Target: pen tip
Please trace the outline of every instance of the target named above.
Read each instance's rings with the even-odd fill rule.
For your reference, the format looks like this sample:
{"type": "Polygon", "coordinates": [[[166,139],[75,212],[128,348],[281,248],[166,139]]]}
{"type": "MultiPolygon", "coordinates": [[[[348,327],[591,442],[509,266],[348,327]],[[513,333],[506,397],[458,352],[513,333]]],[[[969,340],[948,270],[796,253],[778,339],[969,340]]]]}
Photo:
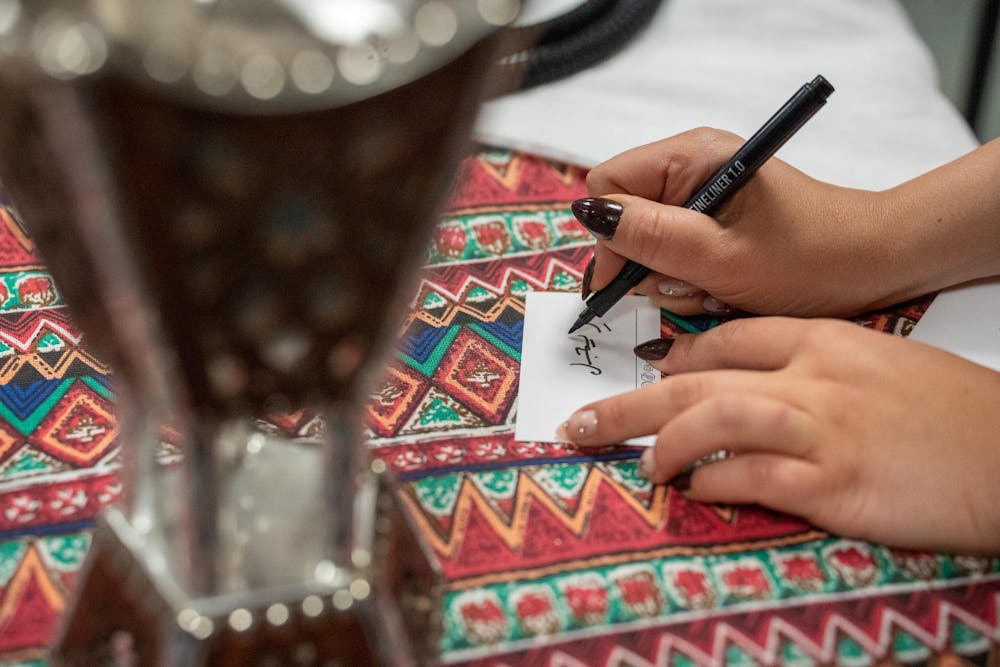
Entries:
{"type": "Polygon", "coordinates": [[[568,334],[572,334],[593,318],[593,313],[587,308],[577,319],[571,328],[569,329],[568,334]]]}

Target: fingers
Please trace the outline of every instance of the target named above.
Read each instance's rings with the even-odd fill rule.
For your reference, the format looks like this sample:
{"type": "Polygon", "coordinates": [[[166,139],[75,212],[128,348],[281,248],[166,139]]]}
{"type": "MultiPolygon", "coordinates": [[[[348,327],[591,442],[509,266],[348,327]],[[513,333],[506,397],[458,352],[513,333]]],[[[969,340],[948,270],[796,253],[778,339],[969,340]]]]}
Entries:
{"type": "Polygon", "coordinates": [[[653,293],[647,293],[652,303],[659,308],[667,310],[674,314],[688,316],[701,314],[706,312],[705,305],[705,301],[708,294],[703,291],[692,297],[667,297],[653,293]]]}
{"type": "Polygon", "coordinates": [[[703,502],[738,504],[756,503],[781,511],[787,511],[802,515],[809,514],[810,499],[815,496],[822,487],[822,473],[820,467],[813,462],[785,455],[762,452],[754,452],[735,456],[699,467],[691,475],[689,488],[685,493],[689,498],[703,502]]]}
{"type": "Polygon", "coordinates": [[[648,295],[651,301],[658,307],[680,315],[693,315],[705,313],[722,316],[730,315],[736,311],[733,307],[715,298],[705,291],[695,286],[678,279],[654,273],[642,281],[636,288],[637,292],[648,295]]]}
{"type": "Polygon", "coordinates": [[[815,334],[816,329],[823,326],[822,321],[777,317],[761,317],[731,320],[700,334],[682,335],[676,338],[667,355],[662,360],[649,362],[660,371],[670,375],[718,369],[775,370],[786,367],[797,353],[804,338],[815,334]]]}
{"type": "Polygon", "coordinates": [[[730,451],[738,456],[748,452],[775,452],[800,458],[810,455],[810,430],[811,420],[805,413],[783,400],[766,395],[732,391],[728,389],[709,397],[680,412],[660,429],[652,455],[644,459],[644,470],[651,481],[663,482],[678,474],[690,463],[720,450],[730,451]]]}
{"type": "MultiPolygon", "coordinates": [[[[716,299],[703,290],[688,283],[653,272],[633,289],[634,293],[647,296],[655,306],[679,315],[693,315],[707,313],[723,316],[735,312],[732,307],[716,299]]],[[[625,259],[599,242],[595,247],[594,256],[588,265],[582,286],[581,293],[584,299],[594,292],[608,285],[621,270],[625,263],[625,259]]]]}
{"type": "Polygon", "coordinates": [[[561,428],[560,439],[584,446],[598,446],[621,443],[632,438],[657,433],[664,424],[694,405],[722,391],[730,392],[765,393],[772,391],[761,373],[742,371],[721,371],[714,373],[696,373],[670,377],[649,386],[587,405],[573,413],[561,428]]]}
{"type": "Polygon", "coordinates": [[[625,193],[664,203],[679,205],[737,150],[743,141],[734,134],[709,128],[698,128],[672,137],[629,150],[610,159],[590,171],[587,178],[588,191],[594,196],[625,193]]]}
{"type": "Polygon", "coordinates": [[[653,297],[662,298],[686,298],[704,295],[704,291],[696,286],[676,278],[657,273],[652,273],[639,284],[637,289],[653,297]]]}
{"type": "MultiPolygon", "coordinates": [[[[654,305],[680,315],[692,315],[708,312],[727,314],[733,310],[712,298],[704,291],[681,281],[654,273],[642,281],[633,289],[634,293],[648,296],[654,305]]],[[[594,257],[588,265],[581,288],[581,295],[585,300],[593,293],[608,285],[621,270],[627,260],[599,242],[594,248],[594,257]]]]}
{"type": "Polygon", "coordinates": [[[595,252],[595,270],[591,277],[591,288],[596,291],[606,286],[621,268],[620,259],[627,258],[663,274],[668,274],[685,287],[692,285],[707,286],[701,280],[740,270],[732,261],[736,244],[729,232],[708,216],[691,210],[662,204],[635,196],[618,194],[602,198],[582,198],[574,201],[571,206],[576,219],[600,241],[595,252]],[[614,257],[617,261],[602,261],[614,257]]]}
{"type": "Polygon", "coordinates": [[[608,248],[603,242],[599,242],[595,247],[594,252],[594,258],[595,264],[590,286],[591,290],[597,291],[608,285],[612,280],[621,270],[626,262],[625,258],[608,248]]]}
{"type": "MultiPolygon", "coordinates": [[[[706,300],[709,295],[699,288],[679,280],[653,272],[633,289],[636,294],[647,295],[656,306],[681,315],[692,315],[706,312],[706,300]]],[[[603,242],[596,244],[589,277],[582,292],[587,295],[608,285],[621,270],[625,263],[625,258],[611,250],[603,242]]]]}
{"type": "Polygon", "coordinates": [[[687,283],[701,286],[703,279],[710,277],[725,265],[731,245],[725,230],[712,218],[688,209],[665,205],[629,195],[614,195],[613,200],[622,206],[617,222],[608,234],[608,228],[596,231],[587,219],[581,218],[581,222],[599,236],[603,233],[603,246],[617,254],[637,262],[657,272],[669,275],[687,283]]]}

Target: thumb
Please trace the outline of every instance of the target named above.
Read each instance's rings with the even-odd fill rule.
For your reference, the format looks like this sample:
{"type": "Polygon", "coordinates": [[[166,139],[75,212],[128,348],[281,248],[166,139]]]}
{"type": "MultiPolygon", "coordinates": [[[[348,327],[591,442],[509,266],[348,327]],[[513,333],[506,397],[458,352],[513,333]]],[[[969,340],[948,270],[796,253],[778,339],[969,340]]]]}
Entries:
{"type": "Polygon", "coordinates": [[[666,203],[681,204],[722,164],[731,157],[743,142],[741,138],[729,132],[705,127],[694,129],[665,139],[631,149],[615,156],[590,170],[587,176],[587,188],[590,195],[601,196],[616,193],[627,193],[666,203]]]}
{"type": "MultiPolygon", "coordinates": [[[[630,195],[615,194],[604,198],[585,198],[573,202],[572,209],[575,216],[594,236],[603,241],[600,246],[605,254],[610,253],[635,261],[655,271],[695,285],[704,285],[704,278],[716,275],[723,266],[725,247],[724,239],[725,231],[712,217],[684,208],[666,205],[630,195]]],[[[594,288],[600,288],[598,277],[595,273],[594,288]]]]}

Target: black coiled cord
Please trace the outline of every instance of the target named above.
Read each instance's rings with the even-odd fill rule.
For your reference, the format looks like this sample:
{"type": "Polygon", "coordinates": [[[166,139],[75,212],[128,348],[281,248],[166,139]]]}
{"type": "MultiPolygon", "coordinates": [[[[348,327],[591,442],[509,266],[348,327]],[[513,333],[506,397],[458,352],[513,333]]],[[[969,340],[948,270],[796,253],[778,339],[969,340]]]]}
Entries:
{"type": "Polygon", "coordinates": [[[587,0],[570,11],[537,24],[509,28],[504,32],[500,56],[494,66],[493,78],[495,86],[490,93],[495,96],[532,87],[568,76],[594,65],[619,51],[646,26],[663,0],[587,0]]]}

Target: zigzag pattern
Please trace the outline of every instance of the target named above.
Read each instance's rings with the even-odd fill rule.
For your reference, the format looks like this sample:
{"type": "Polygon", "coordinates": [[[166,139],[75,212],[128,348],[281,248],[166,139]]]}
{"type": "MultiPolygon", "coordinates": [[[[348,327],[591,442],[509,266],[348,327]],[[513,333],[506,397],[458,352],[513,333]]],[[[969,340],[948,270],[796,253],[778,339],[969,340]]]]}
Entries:
{"type": "Polygon", "coordinates": [[[0,385],[0,403],[9,410],[8,420],[11,416],[20,422],[23,422],[37,412],[40,407],[59,399],[55,394],[60,390],[64,393],[73,380],[39,380],[35,382],[24,384],[14,384],[0,385]]]}
{"type": "MultiPolygon", "coordinates": [[[[591,254],[589,239],[569,214],[569,202],[585,193],[583,169],[509,151],[487,149],[466,161],[430,254],[443,262],[425,269],[413,297],[413,311],[401,328],[400,357],[374,401],[380,457],[404,475],[402,503],[440,557],[447,598],[490,592],[507,629],[492,647],[451,652],[444,661],[486,664],[630,667],[684,663],[719,666],[735,655],[745,663],[778,664],[792,645],[803,660],[830,663],[889,655],[900,635],[937,651],[956,642],[949,628],[961,623],[986,641],[997,641],[996,578],[957,589],[953,579],[964,571],[942,555],[923,582],[896,566],[887,550],[857,549],[867,576],[860,584],[841,583],[819,556],[804,558],[810,542],[830,539],[797,520],[749,508],[726,511],[692,503],[669,487],[650,487],[625,474],[634,461],[580,461],[581,453],[557,446],[515,442],[510,434],[523,321],[523,295],[531,290],[576,290],[591,254]],[[822,595],[774,564],[789,554],[815,569],[822,595]],[[776,599],[768,606],[748,607],[739,587],[753,588],[753,575],[769,596],[798,590],[796,600],[776,599]],[[547,598],[563,624],[530,624],[547,598]],[[695,606],[699,582],[714,585],[708,606],[695,606]],[[569,633],[546,641],[537,637],[539,627],[561,627],[569,633]],[[595,579],[607,597],[595,601],[584,596],[595,579]],[[876,588],[846,596],[836,591],[871,585],[878,573],[876,588]],[[678,593],[682,574],[694,592],[686,599],[678,593]],[[636,594],[661,596],[654,605],[636,594]],[[757,553],[757,571],[749,566],[751,552],[757,553]],[[842,653],[845,643],[857,648],[852,656],[842,653]],[[551,597],[530,596],[545,589],[551,597]]],[[[113,469],[117,449],[108,368],[80,348],[81,335],[58,300],[17,221],[0,214],[0,261],[11,310],[0,314],[0,479],[9,480],[0,494],[0,578],[0,661],[42,657],[81,560],[58,560],[42,538],[21,538],[26,531],[51,531],[61,524],[85,521],[123,492],[113,469]],[[41,278],[20,291],[14,267],[41,278]]],[[[316,416],[300,413],[273,419],[268,428],[287,434],[315,437],[322,428],[316,416]]],[[[454,608],[447,611],[445,647],[476,647],[476,638],[459,627],[454,608]]],[[[923,312],[917,305],[899,316],[883,313],[869,316],[868,325],[896,331],[923,312]]],[[[492,607],[472,604],[463,619],[494,612],[492,607]]],[[[712,322],[673,322],[697,329],[712,322]]],[[[995,562],[977,572],[995,571],[995,562]]]]}
{"type": "Polygon", "coordinates": [[[411,313],[404,322],[402,338],[406,338],[408,332],[414,322],[433,327],[449,327],[453,325],[490,323],[499,321],[514,322],[523,322],[524,302],[522,297],[510,296],[496,301],[486,300],[476,303],[468,303],[442,304],[440,308],[425,308],[411,313]]]}
{"type": "Polygon", "coordinates": [[[419,365],[426,363],[436,351],[451,343],[461,326],[454,326],[445,326],[429,327],[417,333],[404,337],[397,345],[401,353],[406,355],[414,362],[419,365]]]}
{"type": "Polygon", "coordinates": [[[38,341],[47,334],[54,333],[62,340],[76,346],[82,341],[82,332],[73,324],[64,308],[49,308],[44,310],[27,311],[0,314],[0,339],[18,352],[25,353],[33,351],[38,341]]]}
{"type": "Polygon", "coordinates": [[[549,290],[558,282],[553,278],[560,273],[568,275],[579,281],[592,255],[593,245],[588,243],[550,250],[546,252],[506,258],[502,262],[490,261],[440,265],[423,269],[412,306],[416,308],[423,307],[426,292],[431,291],[454,303],[462,303],[473,288],[479,287],[499,298],[510,294],[510,287],[518,280],[523,281],[530,289],[549,290]]]}
{"type": "Polygon", "coordinates": [[[520,333],[511,330],[522,322],[524,310],[523,295],[530,290],[551,291],[577,290],[590,254],[589,245],[569,248],[563,248],[536,255],[514,258],[504,262],[493,262],[457,265],[445,265],[424,271],[413,302],[413,308],[401,326],[402,338],[407,340],[407,333],[415,321],[431,327],[446,327],[454,324],[477,323],[504,323],[492,329],[486,324],[485,329],[501,340],[520,340],[520,333]]]}
{"type": "Polygon", "coordinates": [[[754,543],[791,544],[815,538],[818,534],[801,521],[747,507],[738,511],[692,503],[670,487],[649,485],[637,479],[633,483],[635,461],[568,463],[559,466],[578,482],[568,487],[553,486],[546,479],[555,469],[545,465],[520,467],[503,473],[507,480],[502,493],[490,493],[481,487],[475,472],[465,472],[407,482],[399,495],[419,529],[440,558],[442,569],[458,588],[540,574],[553,569],[572,569],[567,562],[613,561],[617,554],[682,554],[723,545],[722,550],[745,549],[754,543]],[[422,500],[422,484],[436,491],[454,487],[454,492],[434,494],[432,505],[422,500]],[[557,551],[550,548],[554,540],[561,546],[557,551]],[[506,564],[498,572],[497,562],[506,564]],[[451,499],[442,505],[443,496],[451,499]]]}
{"type": "Polygon", "coordinates": [[[462,162],[449,203],[451,210],[473,207],[541,203],[557,201],[568,202],[586,194],[585,178],[587,171],[577,166],[500,148],[484,147],[478,154],[462,162]]]}
{"type": "Polygon", "coordinates": [[[499,342],[513,350],[521,351],[523,335],[523,318],[517,318],[507,319],[502,316],[490,321],[484,321],[470,327],[488,337],[495,342],[499,342]]]}
{"type": "Polygon", "coordinates": [[[21,252],[13,257],[8,258],[15,264],[38,259],[34,254],[35,246],[20,220],[14,213],[5,193],[0,193],[0,221],[8,235],[12,246],[15,245],[21,252]]]}
{"type": "MultiPolygon", "coordinates": [[[[779,665],[787,663],[783,650],[790,644],[808,659],[824,665],[843,664],[847,658],[841,654],[842,641],[848,637],[864,651],[863,664],[870,664],[870,659],[891,659],[895,650],[895,639],[903,632],[930,651],[943,653],[956,647],[953,630],[958,623],[970,629],[986,641],[975,644],[1000,642],[996,612],[1000,597],[996,580],[990,583],[943,590],[939,599],[927,596],[925,590],[899,595],[863,595],[831,605],[835,607],[819,621],[819,628],[807,627],[818,619],[803,617],[800,609],[788,608],[745,613],[739,615],[637,630],[623,637],[588,638],[542,651],[524,650],[501,661],[489,660],[491,665],[545,665],[549,667],[669,667],[681,661],[703,667],[724,667],[732,662],[731,648],[735,648],[755,665],[779,665]],[[911,611],[918,600],[925,603],[919,622],[911,611]]],[[[475,659],[459,663],[467,666],[488,664],[486,660],[475,659]]],[[[980,654],[983,647],[975,645],[966,649],[980,654]]]]}
{"type": "Polygon", "coordinates": [[[50,380],[93,374],[107,375],[111,372],[102,362],[82,348],[69,348],[58,352],[48,353],[33,353],[13,356],[0,363],[0,384],[15,382],[33,382],[39,379],[50,380]]]}
{"type": "Polygon", "coordinates": [[[602,470],[596,467],[591,470],[585,483],[578,493],[578,506],[571,512],[553,500],[552,496],[527,474],[520,474],[515,497],[511,500],[506,517],[501,517],[494,502],[487,498],[478,486],[467,478],[463,479],[454,508],[449,513],[452,525],[444,536],[438,526],[431,522],[416,500],[409,494],[403,494],[404,502],[413,510],[413,514],[436,551],[446,558],[454,558],[460,551],[473,508],[477,509],[489,522],[502,542],[508,549],[517,550],[523,547],[529,527],[528,522],[532,504],[536,504],[547,511],[574,536],[583,537],[597,498],[599,487],[604,484],[615,490],[628,507],[651,528],[661,525],[666,514],[667,488],[659,485],[653,489],[648,505],[638,500],[634,492],[626,488],[602,470]]]}
{"type": "Polygon", "coordinates": [[[17,570],[0,598],[0,651],[41,644],[50,640],[49,629],[57,620],[65,606],[65,591],[56,578],[49,573],[35,548],[29,546],[17,570]]]}

